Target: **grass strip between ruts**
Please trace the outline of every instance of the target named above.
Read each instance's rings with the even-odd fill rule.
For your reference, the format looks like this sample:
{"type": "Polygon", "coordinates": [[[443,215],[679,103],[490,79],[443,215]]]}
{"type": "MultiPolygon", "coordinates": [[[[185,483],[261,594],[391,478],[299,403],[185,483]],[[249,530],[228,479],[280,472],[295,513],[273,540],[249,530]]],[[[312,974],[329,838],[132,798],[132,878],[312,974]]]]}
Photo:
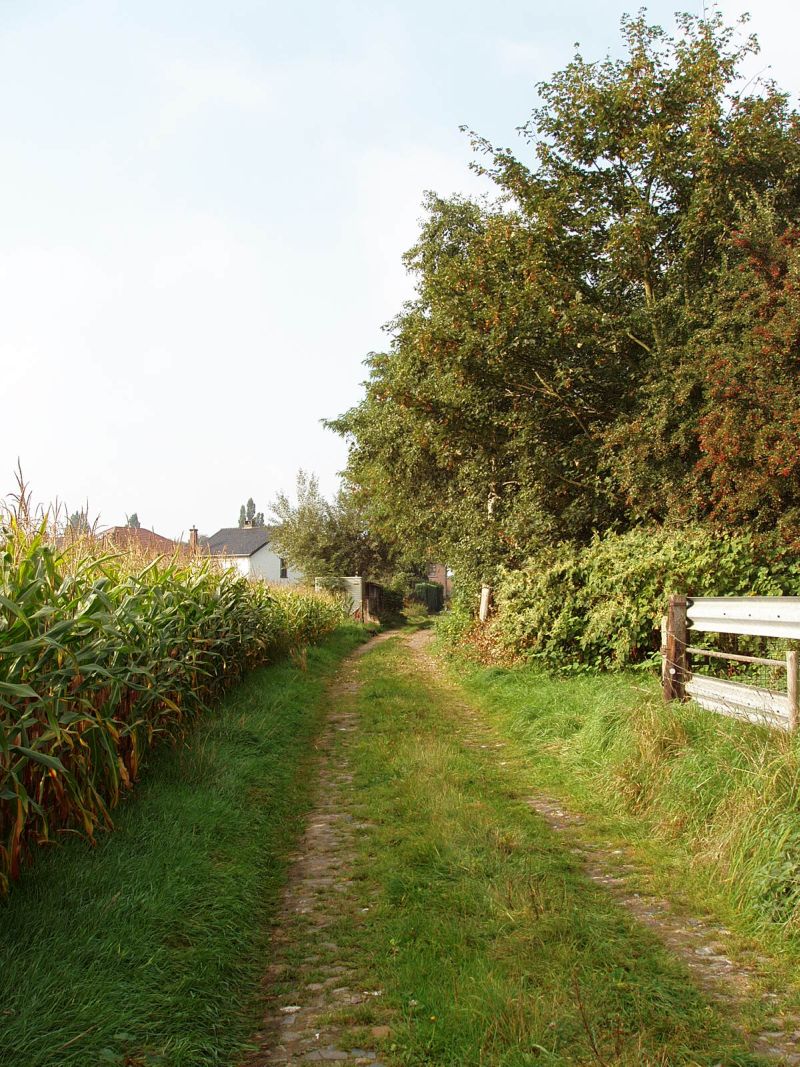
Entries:
{"type": "Polygon", "coordinates": [[[691,912],[710,914],[731,930],[741,954],[755,953],[779,989],[792,984],[800,955],[800,748],[792,736],[709,712],[693,704],[664,704],[657,679],[633,673],[588,673],[563,677],[532,668],[479,668],[463,662],[457,667],[459,684],[503,734],[513,738],[543,790],[585,816],[598,839],[635,849],[649,875],[649,888],[691,912]]]}
{"type": "Polygon", "coordinates": [[[274,911],[285,876],[286,858],[300,833],[309,802],[308,760],[324,709],[325,687],[344,656],[365,638],[363,626],[344,626],[308,652],[306,671],[289,661],[253,672],[176,748],[164,747],[153,755],[136,793],[115,812],[116,829],[93,850],[82,840],[73,840],[40,857],[0,909],[0,1061],[4,1067],[84,1067],[107,1064],[129,1067],[188,1067],[231,1063],[257,1024],[257,998],[274,911]]]}
{"type": "MultiPolygon", "coordinates": [[[[465,693],[409,666],[407,650],[395,639],[369,652],[361,662],[362,689],[356,697],[362,724],[352,752],[356,818],[366,820],[354,872],[364,912],[343,914],[332,936],[363,968],[363,980],[382,989],[380,1016],[392,1028],[385,1049],[387,1063],[412,1065],[522,1067],[544,1064],[739,1065],[763,1062],[745,1051],[726,1020],[695,989],[682,965],[581,872],[579,863],[523,801],[531,789],[527,766],[511,739],[503,750],[464,746],[471,733],[464,712],[465,693]]],[[[356,1010],[352,1019],[354,1042],[368,1038],[356,1010]]]]}

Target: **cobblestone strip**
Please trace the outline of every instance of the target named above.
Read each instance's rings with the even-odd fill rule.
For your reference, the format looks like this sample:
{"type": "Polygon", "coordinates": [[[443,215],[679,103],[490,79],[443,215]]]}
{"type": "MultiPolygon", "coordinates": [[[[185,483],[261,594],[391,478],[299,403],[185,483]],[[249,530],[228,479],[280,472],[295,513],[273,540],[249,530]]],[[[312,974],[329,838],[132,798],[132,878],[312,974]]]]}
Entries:
{"type": "MultiPolygon", "coordinates": [[[[347,811],[352,780],[347,761],[348,738],[358,728],[351,697],[357,692],[356,660],[368,648],[392,635],[383,633],[356,651],[342,666],[328,694],[330,711],[318,745],[318,781],[315,805],[292,864],[271,947],[270,962],[265,975],[265,1013],[262,1025],[251,1041],[257,1048],[245,1059],[243,1067],[317,1063],[332,1063],[384,1067],[374,1048],[348,1047],[343,1026],[335,1021],[344,1009],[353,1009],[380,996],[381,990],[358,989],[346,953],[336,943],[330,928],[346,909],[356,909],[350,874],[358,825],[347,811]]],[[[388,1027],[376,1026],[370,1030],[375,1041],[388,1037],[388,1027]]]]}

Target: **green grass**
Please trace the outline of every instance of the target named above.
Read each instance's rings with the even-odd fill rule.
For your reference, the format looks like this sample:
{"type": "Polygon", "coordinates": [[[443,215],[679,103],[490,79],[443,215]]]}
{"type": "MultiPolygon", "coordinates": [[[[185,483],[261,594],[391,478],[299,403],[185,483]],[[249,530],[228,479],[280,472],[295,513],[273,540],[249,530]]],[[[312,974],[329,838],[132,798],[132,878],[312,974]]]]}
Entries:
{"type": "Polygon", "coordinates": [[[259,981],[266,966],[270,924],[285,876],[286,858],[300,832],[309,801],[308,759],[323,709],[325,686],[344,655],[365,638],[363,627],[344,626],[309,652],[306,672],[289,662],[252,672],[178,748],[163,748],[152,755],[142,781],[115,814],[116,829],[93,850],[79,838],[40,856],[6,902],[0,903],[0,1059],[4,1067],[86,1067],[103,1064],[180,1067],[231,1063],[256,1025],[259,981]]]}
{"type": "MultiPolygon", "coordinates": [[[[343,915],[331,936],[362,967],[361,980],[383,990],[379,1010],[360,1022],[388,1021],[392,1029],[384,1050],[388,1063],[410,1065],[528,1067],[543,1064],[675,1065],[754,1064],[760,1061],[744,1052],[726,1023],[693,987],[684,970],[647,931],[634,925],[608,895],[585,878],[576,860],[523,799],[532,789],[523,750],[512,741],[502,750],[463,746],[474,732],[460,691],[408,670],[405,651],[393,640],[365,655],[360,668],[364,686],[357,698],[362,726],[352,754],[357,799],[354,815],[369,823],[361,835],[355,874],[364,911],[343,915]]],[[[361,1045],[368,1037],[353,1016],[353,1040],[361,1045]]]]}
{"type": "Polygon", "coordinates": [[[531,771],[542,787],[596,817],[595,831],[634,843],[647,856],[658,889],[681,894],[691,907],[712,909],[743,936],[756,937],[760,946],[794,963],[800,958],[800,764],[796,742],[783,734],[709,713],[691,704],[663,704],[656,679],[640,674],[587,674],[561,678],[528,668],[471,669],[459,666],[459,680],[499,726],[523,745],[531,771]]]}

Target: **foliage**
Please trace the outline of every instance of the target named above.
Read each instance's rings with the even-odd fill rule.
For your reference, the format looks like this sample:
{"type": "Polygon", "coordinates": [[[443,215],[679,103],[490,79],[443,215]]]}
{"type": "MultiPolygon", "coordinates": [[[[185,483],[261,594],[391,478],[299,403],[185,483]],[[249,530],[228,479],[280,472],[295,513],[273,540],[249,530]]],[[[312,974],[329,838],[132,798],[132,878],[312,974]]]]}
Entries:
{"type": "Polygon", "coordinates": [[[100,557],[80,542],[58,550],[44,540],[44,526],[31,535],[13,521],[3,532],[0,569],[0,892],[16,876],[33,843],[52,841],[60,832],[79,830],[92,838],[97,825],[110,825],[109,811],[137,774],[143,752],[161,736],[176,736],[243,672],[317,639],[342,621],[341,609],[332,600],[290,590],[275,590],[213,569],[212,563],[153,562],[144,567],[123,557],[100,557]]]}
{"type": "Polygon", "coordinates": [[[246,526],[259,527],[263,527],[265,524],[264,512],[256,512],[256,506],[252,497],[248,499],[247,504],[240,507],[238,526],[243,529],[246,526]]]}
{"type": "MultiPolygon", "coordinates": [[[[379,532],[453,566],[459,580],[475,587],[551,542],[587,543],[596,532],[674,517],[735,523],[718,501],[706,457],[716,449],[717,429],[709,412],[726,386],[714,377],[720,356],[700,340],[715,322],[726,350],[735,344],[735,322],[729,329],[731,236],[741,229],[743,204],[769,195],[776,234],[793,222],[800,208],[800,119],[771,81],[745,87],[739,73],[742,62],[757,46],[712,15],[706,19],[680,15],[676,38],[638,17],[622,19],[624,57],[591,63],[580,55],[538,89],[542,103],[522,130],[529,150],[523,159],[473,134],[473,145],[485,158],[475,167],[495,183],[497,203],[430,197],[419,240],[405,258],[418,286],[415,297],[389,325],[390,350],[369,356],[370,375],[362,402],[329,424],[349,441],[348,480],[363,493],[379,532]]],[[[772,355],[747,345],[765,383],[777,358],[790,382],[791,298],[787,289],[772,355]]],[[[789,386],[772,407],[760,389],[764,448],[781,435],[770,421],[792,408],[789,386]]],[[[773,460],[765,474],[781,501],[791,480],[773,460]]],[[[762,313],[755,298],[751,324],[762,313]]]]}
{"type": "Polygon", "coordinates": [[[198,720],[188,744],[162,746],[147,758],[147,773],[132,799],[114,813],[118,829],[90,851],[82,840],[67,839],[62,847],[43,851],[21,885],[0,907],[0,941],[4,950],[0,973],[0,1042],[4,1067],[192,1067],[239,1063],[246,1043],[264,1019],[262,976],[290,855],[304,827],[315,780],[307,771],[314,741],[328,705],[328,685],[345,655],[365,639],[363,626],[343,625],[308,652],[305,668],[289,660],[252,672],[222,698],[213,715],[198,720]]]}
{"type": "Polygon", "coordinates": [[[760,530],[776,529],[784,542],[800,550],[800,297],[800,229],[794,226],[780,231],[771,199],[753,204],[732,240],[733,247],[728,268],[722,278],[713,324],[697,340],[707,351],[705,394],[706,401],[700,422],[699,443],[703,456],[699,465],[707,483],[711,517],[716,523],[734,528],[746,523],[760,530]]]}
{"type": "Polygon", "coordinates": [[[444,605],[444,591],[443,587],[440,583],[427,581],[414,584],[413,594],[413,598],[418,602],[425,605],[429,612],[437,612],[441,611],[444,605]]]}
{"type": "Polygon", "coordinates": [[[127,516],[126,523],[127,526],[132,529],[140,529],[141,525],[137,512],[133,512],[131,515],[127,516]]]}
{"type": "Polygon", "coordinates": [[[290,564],[309,577],[363,576],[375,580],[385,579],[398,568],[402,552],[374,532],[369,516],[361,502],[361,496],[346,486],[340,489],[332,501],[328,501],[320,490],[317,477],[300,470],[297,476],[295,503],[284,493],[278,494],[271,506],[278,524],[273,543],[290,564]]]}
{"type": "Polygon", "coordinates": [[[596,536],[587,547],[563,543],[540,553],[521,570],[505,573],[499,582],[496,614],[491,630],[501,648],[525,658],[532,657],[554,667],[576,666],[617,667],[647,659],[660,645],[660,622],[671,594],[712,595],[775,595],[800,593],[800,562],[778,555],[774,541],[749,534],[720,534],[703,527],[676,529],[639,527],[625,533],[596,536]]]}

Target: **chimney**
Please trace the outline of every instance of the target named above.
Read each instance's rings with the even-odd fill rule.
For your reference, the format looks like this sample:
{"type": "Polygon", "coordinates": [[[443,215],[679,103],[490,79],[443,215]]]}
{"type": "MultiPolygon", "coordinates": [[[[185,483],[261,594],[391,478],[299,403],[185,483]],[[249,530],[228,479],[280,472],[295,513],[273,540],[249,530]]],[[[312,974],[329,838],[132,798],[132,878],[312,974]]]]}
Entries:
{"type": "Polygon", "coordinates": [[[189,532],[189,550],[191,554],[196,554],[198,549],[198,528],[194,525],[189,532]]]}
{"type": "Polygon", "coordinates": [[[251,521],[246,521],[244,524],[244,529],[253,529],[253,522],[251,521]]]}

